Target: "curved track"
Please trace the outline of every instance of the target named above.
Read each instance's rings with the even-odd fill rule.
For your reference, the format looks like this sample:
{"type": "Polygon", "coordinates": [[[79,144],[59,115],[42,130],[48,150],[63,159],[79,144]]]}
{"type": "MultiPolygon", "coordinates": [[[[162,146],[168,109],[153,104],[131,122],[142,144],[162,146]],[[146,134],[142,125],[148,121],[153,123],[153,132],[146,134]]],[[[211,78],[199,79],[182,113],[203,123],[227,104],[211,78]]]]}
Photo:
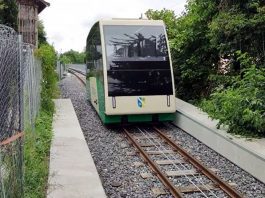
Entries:
{"type": "Polygon", "coordinates": [[[76,76],[81,82],[85,87],[86,84],[86,74],[83,72],[72,68],[68,68],[68,72],[69,72],[76,76]]]}

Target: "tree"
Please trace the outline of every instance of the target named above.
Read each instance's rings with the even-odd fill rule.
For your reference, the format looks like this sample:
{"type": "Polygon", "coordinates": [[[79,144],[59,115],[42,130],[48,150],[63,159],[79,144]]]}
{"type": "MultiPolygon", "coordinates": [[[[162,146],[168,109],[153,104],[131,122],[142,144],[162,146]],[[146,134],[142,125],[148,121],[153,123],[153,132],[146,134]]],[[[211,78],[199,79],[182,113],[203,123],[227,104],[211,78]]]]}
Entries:
{"type": "Polygon", "coordinates": [[[220,55],[224,57],[229,57],[231,64],[231,72],[237,72],[234,74],[239,74],[243,68],[240,68],[240,64],[236,61],[237,59],[237,51],[239,50],[243,53],[247,52],[250,56],[255,57],[255,62],[259,67],[263,65],[265,68],[265,0],[256,0],[230,1],[226,0],[219,7],[218,13],[209,24],[210,31],[208,36],[211,42],[211,45],[215,46],[218,50],[220,55]]]}
{"type": "Polygon", "coordinates": [[[172,11],[165,10],[157,11],[149,10],[146,14],[149,19],[159,19],[163,20],[167,26],[170,42],[170,46],[175,74],[176,92],[177,96],[187,101],[194,101],[207,111],[211,117],[215,118],[220,120],[219,125],[224,124],[229,125],[229,131],[236,133],[254,133],[265,136],[265,118],[265,78],[264,74],[265,62],[265,0],[260,0],[189,0],[185,11],[180,17],[176,17],[172,11]],[[199,101],[206,98],[203,102],[199,101]]]}
{"type": "Polygon", "coordinates": [[[65,55],[61,55],[59,59],[60,59],[60,61],[64,64],[70,64],[71,63],[71,59],[67,56],[65,55]]]}
{"type": "Polygon", "coordinates": [[[159,20],[163,20],[166,25],[166,28],[168,37],[170,40],[174,38],[176,34],[176,26],[177,18],[174,12],[170,10],[164,9],[160,11],[150,9],[144,14],[146,15],[148,19],[159,20]]]}
{"type": "Polygon", "coordinates": [[[84,63],[85,55],[85,53],[83,52],[80,53],[80,52],[75,51],[71,49],[71,50],[66,52],[62,54],[60,59],[63,61],[66,61],[63,63],[68,64],[66,63],[82,64],[84,63]]]}
{"type": "Polygon", "coordinates": [[[38,21],[38,40],[39,46],[43,44],[47,44],[48,42],[47,43],[46,33],[44,28],[43,21],[38,21]]]}
{"type": "Polygon", "coordinates": [[[0,0],[0,24],[3,24],[7,26],[11,27],[15,30],[17,31],[18,29],[17,19],[18,15],[18,10],[16,2],[16,0],[0,0]]]}
{"type": "Polygon", "coordinates": [[[163,10],[161,11],[155,11],[149,10],[146,14],[149,19],[159,19],[164,20],[165,23],[169,32],[170,45],[175,76],[176,92],[177,97],[181,98],[187,101],[192,101],[197,100],[202,97],[209,94],[211,88],[208,79],[211,73],[213,73],[216,67],[218,60],[218,52],[215,47],[210,45],[210,40],[205,36],[209,33],[208,23],[217,12],[217,4],[213,1],[208,1],[206,4],[205,1],[194,0],[189,2],[183,15],[177,18],[172,11],[163,10]]]}
{"type": "Polygon", "coordinates": [[[231,85],[234,76],[241,75],[244,69],[238,60],[237,51],[246,52],[253,57],[257,67],[265,67],[265,4],[264,0],[213,0],[208,0],[204,1],[196,0],[189,0],[185,10],[180,17],[176,17],[173,11],[167,10],[156,11],[152,10],[148,10],[146,14],[149,19],[162,19],[165,23],[167,28],[175,74],[176,90],[177,96],[188,101],[200,100],[201,98],[209,96],[211,92],[220,86],[227,86],[231,85]],[[225,75],[222,71],[222,67],[225,67],[225,75]],[[228,64],[227,66],[223,65],[225,60],[228,64]]]}
{"type": "Polygon", "coordinates": [[[202,109],[206,111],[211,117],[219,120],[218,126],[223,125],[228,125],[228,132],[229,132],[251,136],[265,136],[265,69],[261,68],[257,68],[257,65],[253,64],[254,61],[246,54],[238,54],[238,58],[241,63],[247,67],[244,71],[244,78],[237,77],[237,80],[232,83],[232,85],[224,89],[220,89],[214,92],[208,100],[204,100],[201,104],[202,109]]]}
{"type": "Polygon", "coordinates": [[[36,56],[41,60],[42,64],[42,80],[41,101],[41,106],[43,110],[47,111],[47,113],[52,113],[54,109],[54,104],[52,100],[50,99],[54,98],[57,84],[57,76],[55,71],[55,67],[57,58],[56,53],[54,47],[50,45],[48,44],[49,43],[41,45],[36,51],[36,56]]]}

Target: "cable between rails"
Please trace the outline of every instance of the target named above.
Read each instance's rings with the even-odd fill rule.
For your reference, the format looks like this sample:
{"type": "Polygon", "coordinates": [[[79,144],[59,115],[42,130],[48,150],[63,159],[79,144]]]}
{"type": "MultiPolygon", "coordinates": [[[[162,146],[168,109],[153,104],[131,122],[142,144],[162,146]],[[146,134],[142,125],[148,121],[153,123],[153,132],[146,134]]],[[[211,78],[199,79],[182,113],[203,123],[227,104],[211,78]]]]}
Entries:
{"type": "MultiPolygon", "coordinates": [[[[161,148],[165,149],[165,147],[159,142],[155,140],[154,136],[153,136],[144,129],[144,131],[137,127],[138,130],[148,139],[150,143],[153,143],[156,148],[159,149],[155,142],[158,143],[161,148]],[[150,137],[154,139],[154,141],[153,141],[149,138],[150,137]],[[149,135],[149,137],[146,135],[146,134],[150,134],[149,135]]],[[[171,161],[173,166],[178,170],[189,170],[187,167],[182,164],[179,165],[185,169],[180,169],[177,164],[175,164],[163,151],[160,153],[170,161],[171,161]]],[[[206,185],[199,179],[193,174],[191,174],[195,180],[204,186],[214,197],[218,198],[218,196],[206,185]]],[[[198,186],[186,175],[184,175],[187,180],[199,190],[204,197],[208,197],[202,190],[199,186],[198,186]]],[[[170,154],[169,154],[174,160],[178,160],[174,155],[170,154]]]]}

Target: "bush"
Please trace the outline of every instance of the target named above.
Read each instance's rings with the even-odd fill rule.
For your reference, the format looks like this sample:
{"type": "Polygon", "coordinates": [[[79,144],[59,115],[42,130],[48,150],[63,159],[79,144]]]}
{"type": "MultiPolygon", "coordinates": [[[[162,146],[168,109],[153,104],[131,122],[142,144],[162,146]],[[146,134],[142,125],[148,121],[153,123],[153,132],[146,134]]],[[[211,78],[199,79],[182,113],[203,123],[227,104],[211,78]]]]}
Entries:
{"type": "Polygon", "coordinates": [[[57,58],[56,57],[56,53],[54,47],[48,44],[43,44],[45,45],[41,45],[39,49],[37,50],[36,54],[40,59],[42,62],[42,81],[41,102],[41,108],[52,114],[53,114],[54,110],[54,104],[52,100],[50,99],[54,98],[58,95],[57,80],[57,75],[55,71],[55,67],[57,58]]]}
{"type": "MultiPolygon", "coordinates": [[[[251,67],[244,70],[244,74],[242,79],[238,78],[231,86],[225,89],[220,89],[215,92],[211,96],[209,100],[203,100],[200,106],[204,111],[208,112],[209,116],[215,119],[219,119],[218,127],[223,124],[229,126],[228,132],[250,136],[265,136],[265,70],[257,68],[256,65],[251,65],[251,67]]],[[[250,59],[246,58],[245,54],[238,59],[243,58],[242,64],[250,64],[250,59]]]]}

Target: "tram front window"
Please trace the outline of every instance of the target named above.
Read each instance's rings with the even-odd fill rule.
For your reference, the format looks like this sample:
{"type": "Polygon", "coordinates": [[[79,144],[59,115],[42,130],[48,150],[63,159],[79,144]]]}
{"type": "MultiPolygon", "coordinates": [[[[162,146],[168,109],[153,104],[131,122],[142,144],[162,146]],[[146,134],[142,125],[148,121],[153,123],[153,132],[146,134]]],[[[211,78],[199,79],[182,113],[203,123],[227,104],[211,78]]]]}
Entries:
{"type": "Polygon", "coordinates": [[[108,96],[128,96],[151,95],[172,95],[173,93],[172,81],[170,67],[167,45],[165,33],[163,26],[149,26],[115,25],[103,25],[107,57],[108,92],[108,96]]]}

